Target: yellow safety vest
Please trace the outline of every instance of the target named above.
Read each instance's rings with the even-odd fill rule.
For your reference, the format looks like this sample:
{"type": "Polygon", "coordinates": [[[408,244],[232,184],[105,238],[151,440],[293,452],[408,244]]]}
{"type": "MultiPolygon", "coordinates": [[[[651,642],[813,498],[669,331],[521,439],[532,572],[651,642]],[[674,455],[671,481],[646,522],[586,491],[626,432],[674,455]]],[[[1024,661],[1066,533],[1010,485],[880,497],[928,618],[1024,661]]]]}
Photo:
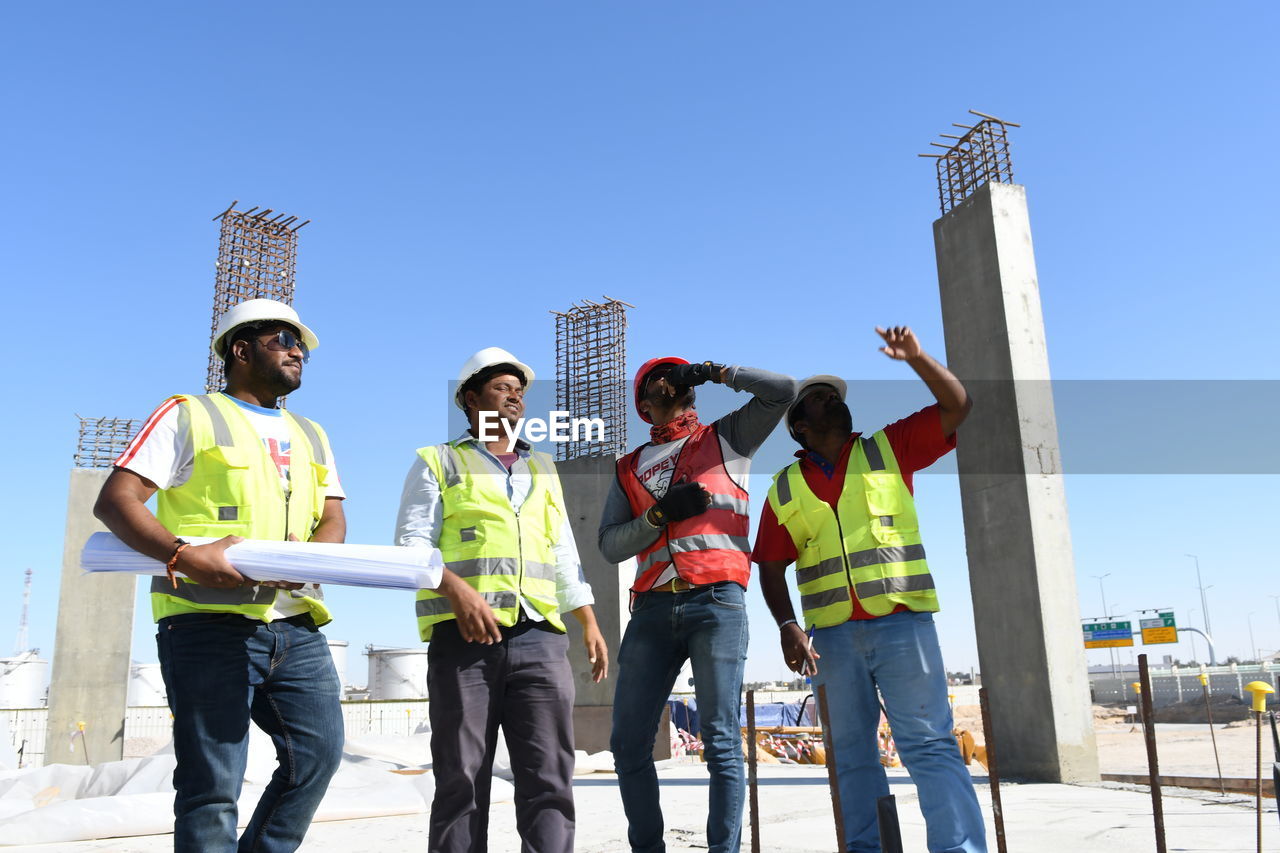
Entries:
{"type": "MultiPolygon", "coordinates": [[[[445,566],[475,588],[491,606],[500,626],[515,626],[523,597],[556,630],[564,632],[556,594],[556,562],[553,545],[559,540],[564,518],[563,499],[554,461],[546,454],[534,452],[527,459],[534,483],[519,510],[513,508],[506,492],[506,477],[484,458],[471,441],[463,439],[451,443],[426,447],[417,451],[440,485],[443,521],[437,539],[445,566]]],[[[435,624],[455,618],[448,599],[433,590],[420,590],[415,605],[421,640],[430,641],[435,624]]]]}
{"type": "MultiPolygon", "coordinates": [[[[322,516],[329,473],[330,448],[324,432],[316,423],[287,411],[285,416],[291,436],[291,491],[287,493],[259,435],[240,407],[223,394],[175,397],[188,413],[194,457],[193,468],[186,483],[158,492],[156,518],[175,536],[221,537],[234,534],[249,539],[286,540],[290,533],[307,542],[322,516]]],[[[191,612],[235,612],[264,621],[280,589],[255,586],[228,590],[204,587],[181,577],[176,591],[166,577],[156,577],[150,586],[154,619],[191,612]]],[[[289,593],[306,603],[317,626],[333,620],[318,589],[311,586],[289,593]]]]}
{"type": "Polygon", "coordinates": [[[888,614],[899,604],[920,612],[939,610],[934,583],[927,566],[913,497],[903,481],[893,449],[883,431],[859,439],[851,449],[845,479],[836,510],[807,486],[799,460],[776,474],[767,498],[779,522],[786,528],[797,548],[796,573],[804,618],[808,627],[831,627],[849,619],[853,611],[850,589],[867,612],[876,616],[888,614]]]}

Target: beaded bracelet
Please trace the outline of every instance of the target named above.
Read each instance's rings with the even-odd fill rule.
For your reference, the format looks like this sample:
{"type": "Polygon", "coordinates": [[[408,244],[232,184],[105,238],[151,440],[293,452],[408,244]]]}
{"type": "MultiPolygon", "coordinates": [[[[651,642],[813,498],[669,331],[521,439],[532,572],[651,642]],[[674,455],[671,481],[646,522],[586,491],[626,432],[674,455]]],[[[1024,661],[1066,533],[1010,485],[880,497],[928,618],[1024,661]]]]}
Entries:
{"type": "Polygon", "coordinates": [[[179,543],[166,565],[166,569],[167,575],[174,589],[178,589],[178,582],[175,574],[175,570],[178,559],[183,550],[190,547],[190,543],[178,539],[179,543]]]}

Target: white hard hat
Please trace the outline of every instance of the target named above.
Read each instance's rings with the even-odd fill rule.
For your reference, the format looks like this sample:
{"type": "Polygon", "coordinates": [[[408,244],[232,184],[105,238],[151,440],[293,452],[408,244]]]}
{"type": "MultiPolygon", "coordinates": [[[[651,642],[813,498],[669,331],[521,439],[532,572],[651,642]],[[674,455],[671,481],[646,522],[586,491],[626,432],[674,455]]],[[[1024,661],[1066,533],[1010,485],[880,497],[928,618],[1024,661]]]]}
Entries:
{"type": "Polygon", "coordinates": [[[789,406],[785,418],[787,428],[793,439],[797,438],[791,420],[792,412],[800,406],[805,395],[813,386],[824,385],[833,386],[837,391],[842,402],[846,399],[847,387],[845,380],[837,376],[820,374],[810,376],[800,381],[795,398],[789,406]]]}
{"type": "Polygon", "coordinates": [[[486,368],[501,364],[510,364],[520,370],[523,375],[525,386],[528,387],[533,381],[535,377],[533,370],[506,350],[499,347],[487,347],[478,351],[466,361],[459,372],[455,394],[455,403],[461,409],[466,409],[463,399],[463,388],[468,380],[486,368]]]}
{"type": "Polygon", "coordinates": [[[275,320],[287,323],[297,328],[303,342],[308,350],[315,350],[319,345],[318,337],[301,322],[296,311],[287,303],[266,299],[252,299],[240,303],[227,310],[219,319],[211,347],[215,355],[225,359],[224,347],[225,341],[237,327],[250,323],[275,320]]]}

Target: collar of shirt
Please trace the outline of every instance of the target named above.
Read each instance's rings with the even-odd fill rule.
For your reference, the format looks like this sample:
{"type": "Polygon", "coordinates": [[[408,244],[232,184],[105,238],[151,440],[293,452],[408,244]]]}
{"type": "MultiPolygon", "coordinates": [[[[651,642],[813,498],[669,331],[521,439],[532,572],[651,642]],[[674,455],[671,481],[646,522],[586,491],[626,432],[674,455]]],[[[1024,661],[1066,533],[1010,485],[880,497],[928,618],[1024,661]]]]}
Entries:
{"type": "Polygon", "coordinates": [[[532,475],[527,461],[531,453],[531,446],[521,439],[517,439],[514,450],[518,457],[515,463],[509,469],[468,431],[449,443],[453,448],[468,442],[472,443],[481,456],[490,462],[506,479],[506,490],[513,507],[518,509],[526,499],[532,486],[532,475]]]}
{"type": "Polygon", "coordinates": [[[277,408],[267,408],[255,405],[231,396],[224,391],[219,393],[242,409],[263,415],[282,418],[284,415],[284,410],[277,408]]]}
{"type": "Polygon", "coordinates": [[[853,432],[842,447],[840,458],[835,461],[828,460],[816,451],[803,449],[796,451],[794,455],[800,459],[803,467],[806,462],[818,469],[829,479],[835,474],[838,468],[844,467],[853,444],[860,437],[862,433],[853,432]]]}
{"type": "MultiPolygon", "coordinates": [[[[463,443],[470,442],[475,443],[479,449],[489,455],[486,447],[474,436],[468,430],[463,433],[453,440],[450,445],[456,447],[463,443]]],[[[515,442],[514,451],[523,458],[528,457],[531,452],[531,445],[522,439],[517,438],[515,442]]]]}

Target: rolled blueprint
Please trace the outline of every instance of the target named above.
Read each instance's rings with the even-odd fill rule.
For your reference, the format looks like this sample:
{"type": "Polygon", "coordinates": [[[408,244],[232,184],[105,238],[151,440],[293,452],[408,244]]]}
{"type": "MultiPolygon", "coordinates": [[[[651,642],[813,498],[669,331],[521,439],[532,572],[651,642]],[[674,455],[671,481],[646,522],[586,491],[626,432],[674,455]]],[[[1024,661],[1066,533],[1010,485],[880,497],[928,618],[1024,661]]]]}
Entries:
{"type": "MultiPolygon", "coordinates": [[[[439,585],[444,565],[437,548],[307,542],[252,540],[247,539],[226,549],[227,560],[244,576],[257,580],[329,584],[389,589],[432,589],[439,585]]],[[[82,568],[87,572],[118,572],[162,576],[166,574],[165,564],[135,551],[111,533],[98,532],[91,535],[82,552],[82,568]]],[[[197,546],[218,540],[213,538],[187,537],[186,541],[197,546]]]]}

